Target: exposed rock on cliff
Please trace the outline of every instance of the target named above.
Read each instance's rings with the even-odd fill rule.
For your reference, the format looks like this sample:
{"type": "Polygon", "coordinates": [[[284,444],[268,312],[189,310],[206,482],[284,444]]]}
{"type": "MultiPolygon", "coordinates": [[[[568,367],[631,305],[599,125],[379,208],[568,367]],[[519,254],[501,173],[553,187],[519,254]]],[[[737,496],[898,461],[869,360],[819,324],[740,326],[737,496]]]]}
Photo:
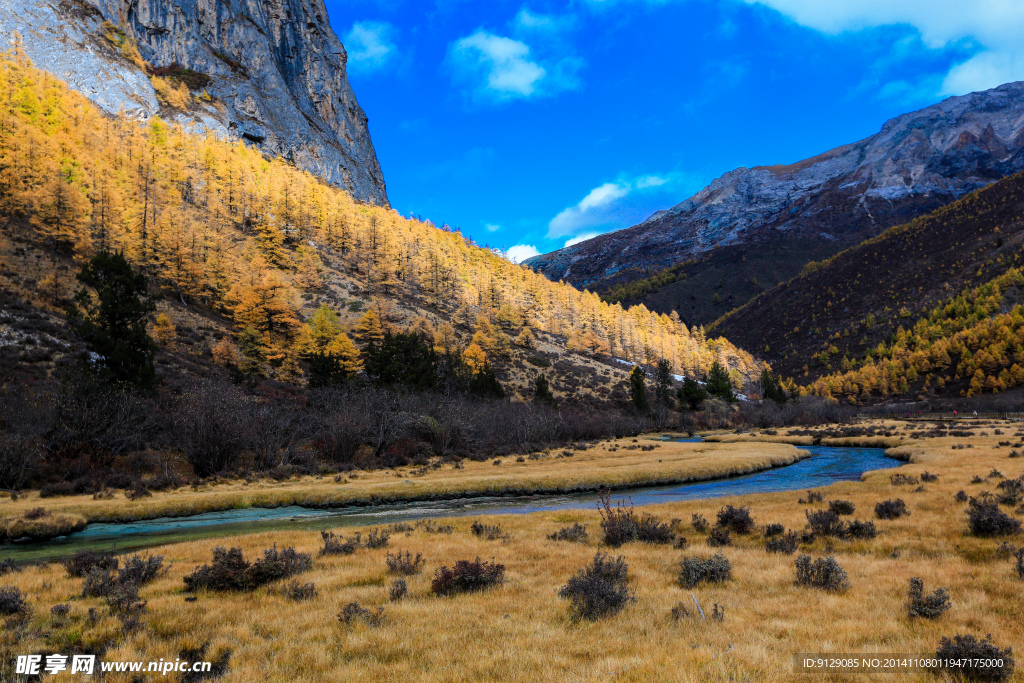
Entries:
{"type": "Polygon", "coordinates": [[[247,140],[269,155],[280,155],[331,183],[348,189],[357,199],[383,205],[388,204],[384,180],[370,138],[366,118],[346,78],[346,51],[329,25],[323,0],[15,0],[0,3],[0,46],[11,46],[19,34],[22,47],[35,64],[63,79],[109,113],[122,113],[144,119],[159,113],[183,123],[247,140]],[[178,80],[204,96],[183,110],[160,101],[144,66],[152,73],[186,76],[178,80]]]}

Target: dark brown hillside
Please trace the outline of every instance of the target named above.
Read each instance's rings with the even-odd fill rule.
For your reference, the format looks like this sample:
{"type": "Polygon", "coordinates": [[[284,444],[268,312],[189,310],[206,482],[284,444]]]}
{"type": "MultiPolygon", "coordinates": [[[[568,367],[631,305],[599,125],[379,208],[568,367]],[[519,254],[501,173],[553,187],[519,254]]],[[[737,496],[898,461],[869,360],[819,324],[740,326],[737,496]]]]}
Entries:
{"type": "Polygon", "coordinates": [[[811,264],[801,275],[762,294],[714,323],[711,333],[723,335],[767,359],[783,375],[809,379],[840,369],[844,356],[857,357],[903,327],[907,327],[941,301],[964,289],[987,281],[1022,262],[1021,249],[1024,238],[1024,175],[1018,174],[975,192],[925,217],[891,229],[820,264],[811,264]]]}

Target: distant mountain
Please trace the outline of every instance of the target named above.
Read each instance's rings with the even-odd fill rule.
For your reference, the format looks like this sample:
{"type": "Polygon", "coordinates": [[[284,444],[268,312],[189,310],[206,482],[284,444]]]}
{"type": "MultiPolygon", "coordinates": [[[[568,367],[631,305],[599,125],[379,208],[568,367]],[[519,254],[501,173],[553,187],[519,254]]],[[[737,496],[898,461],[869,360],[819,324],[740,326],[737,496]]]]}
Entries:
{"type": "Polygon", "coordinates": [[[1008,388],[1024,382],[1024,354],[1024,327],[1020,270],[1024,265],[1024,176],[1022,172],[979,190],[931,214],[899,226],[810,267],[803,274],[764,293],[716,322],[709,332],[725,335],[771,362],[774,370],[807,386],[821,377],[831,376],[829,394],[857,397],[917,393],[941,388],[946,392],[968,391],[978,369],[982,369],[982,388],[1008,388]]]}
{"type": "Polygon", "coordinates": [[[892,119],[876,135],[793,164],[736,169],[721,177],[689,199],[630,228],[599,236],[525,262],[550,278],[601,291],[616,284],[643,279],[677,265],[672,276],[625,295],[630,303],[642,301],[657,311],[677,310],[685,321],[695,324],[708,322],[774,284],[795,275],[806,261],[827,256],[893,226],[922,215],[989,183],[1024,168],[1024,83],[1015,82],[982,92],[951,98],[930,107],[892,119]]]}
{"type": "Polygon", "coordinates": [[[38,68],[49,71],[113,116],[120,112],[143,121],[157,115],[195,129],[244,140],[269,156],[280,156],[334,185],[346,189],[359,200],[386,206],[388,202],[383,176],[368,131],[367,117],[360,107],[346,77],[347,53],[330,26],[323,0],[271,0],[265,3],[234,0],[51,0],[18,0],[0,3],[0,49],[18,44],[38,68]],[[183,87],[198,96],[185,104],[177,91],[183,87]]]}

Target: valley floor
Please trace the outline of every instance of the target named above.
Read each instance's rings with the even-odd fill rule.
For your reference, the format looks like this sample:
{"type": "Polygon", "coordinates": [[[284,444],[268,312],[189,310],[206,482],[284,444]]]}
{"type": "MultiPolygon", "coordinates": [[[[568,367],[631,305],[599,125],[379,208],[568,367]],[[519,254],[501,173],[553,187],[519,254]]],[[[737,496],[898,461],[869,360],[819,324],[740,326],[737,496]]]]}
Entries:
{"type": "MultiPolygon", "coordinates": [[[[20,522],[19,529],[28,525],[23,515],[41,506],[54,516],[77,523],[131,521],[253,507],[279,507],[284,506],[333,507],[492,495],[521,495],[583,491],[703,481],[756,472],[793,463],[809,454],[787,445],[762,445],[755,449],[743,444],[688,443],[626,438],[598,443],[582,449],[552,449],[526,456],[500,458],[479,462],[464,460],[457,464],[361,471],[341,475],[294,477],[280,482],[269,479],[251,480],[223,480],[170,491],[153,492],[151,496],[128,501],[120,490],[107,499],[87,495],[40,498],[37,492],[20,496],[17,501],[0,498],[0,529],[20,522]]],[[[38,519],[40,528],[47,524],[48,516],[38,519]]]]}
{"type": "MultiPolygon", "coordinates": [[[[902,441],[898,454],[909,461],[898,473],[916,478],[929,471],[938,479],[894,484],[890,471],[868,472],[861,482],[844,482],[821,489],[823,503],[801,505],[802,491],[664,504],[642,509],[664,521],[681,518],[674,528],[689,541],[686,549],[632,542],[614,550],[602,545],[599,512],[565,511],[485,518],[484,523],[501,525],[502,536],[489,541],[470,532],[471,518],[445,519],[454,528],[446,534],[429,525],[393,532],[387,549],[361,547],[350,555],[317,556],[322,541],[316,532],[273,532],[171,545],[158,549],[171,569],[140,591],[147,603],[140,630],[125,635],[101,599],[81,597],[82,580],[70,578],[60,564],[29,568],[0,577],[26,594],[33,611],[30,618],[0,635],[1,666],[10,666],[12,654],[106,650],[104,661],[173,659],[205,645],[205,659],[215,660],[230,652],[223,681],[784,681],[794,679],[793,653],[934,653],[942,636],[991,634],[1000,647],[1024,644],[1024,603],[1020,599],[1022,583],[1001,543],[1021,538],[979,538],[969,535],[960,490],[976,497],[985,490],[997,493],[997,483],[1024,473],[1024,459],[1011,458],[1009,443],[1024,434],[1014,423],[967,426],[971,436],[925,436],[932,427],[889,425],[902,441]],[[209,561],[215,545],[239,546],[250,561],[275,544],[313,554],[313,568],[296,579],[316,584],[317,596],[305,602],[289,601],[277,583],[248,594],[198,592],[190,603],[181,578],[209,561]],[[856,505],[852,518],[874,521],[879,533],[873,540],[815,540],[797,550],[817,558],[831,553],[849,575],[850,589],[835,594],[794,584],[794,555],[765,552],[764,524],[779,523],[800,533],[806,523],[805,511],[823,508],[837,498],[856,505]],[[618,614],[595,622],[574,620],[557,590],[600,551],[625,558],[635,599],[618,614]],[[718,552],[689,521],[697,513],[714,523],[717,511],[726,504],[748,506],[758,527],[751,535],[733,535],[733,545],[720,549],[732,564],[732,581],[683,589],[677,581],[682,558],[718,552]],[[472,594],[436,598],[429,587],[438,568],[478,557],[505,565],[505,584],[472,594]],[[910,578],[921,577],[927,592],[947,586],[953,607],[936,620],[909,618],[905,608],[910,578]],[[401,551],[424,554],[425,570],[408,578],[408,597],[390,603],[386,554],[401,551]],[[382,624],[340,624],[338,613],[351,601],[368,608],[384,607],[382,624]],[[873,511],[878,501],[904,499],[911,515],[893,520],[877,520],[873,511]],[[590,538],[582,543],[548,540],[547,535],[575,522],[586,525],[590,538]],[[672,619],[671,608],[682,602],[693,612],[694,596],[709,615],[672,619]],[[69,617],[51,617],[51,606],[69,603],[69,617]],[[714,604],[725,607],[722,622],[709,618],[714,604]]],[[[703,446],[716,454],[796,452],[791,445],[763,444],[678,444],[687,450],[703,446]]],[[[569,481],[610,464],[582,453],[543,463],[570,465],[559,475],[569,481]]],[[[668,460],[669,445],[625,454],[668,460]]],[[[485,462],[450,475],[485,477],[485,462]]],[[[937,680],[933,674],[917,673],[899,680],[937,680]]],[[[862,681],[862,674],[832,679],[862,681]]]]}

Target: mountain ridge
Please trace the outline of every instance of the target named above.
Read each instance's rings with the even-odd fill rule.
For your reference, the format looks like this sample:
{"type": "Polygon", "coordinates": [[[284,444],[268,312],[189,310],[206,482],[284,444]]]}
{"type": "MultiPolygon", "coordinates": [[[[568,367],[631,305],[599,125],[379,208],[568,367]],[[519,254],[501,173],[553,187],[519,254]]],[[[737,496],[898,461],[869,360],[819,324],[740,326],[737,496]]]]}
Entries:
{"type": "MultiPolygon", "coordinates": [[[[820,258],[939,207],[989,183],[1024,168],[1024,82],[1014,82],[986,91],[946,99],[929,107],[889,119],[876,134],[791,164],[734,168],[691,197],[640,224],[526,260],[525,264],[553,279],[597,289],[632,280],[685,261],[713,258],[719,250],[781,241],[804,244],[820,258]]],[[[686,320],[685,309],[678,306],[682,290],[672,303],[652,306],[661,312],[675,307],[686,320]]],[[[802,263],[793,263],[782,279],[795,275],[802,263]]],[[[705,317],[708,322],[726,311],[720,310],[705,317]]]]}

